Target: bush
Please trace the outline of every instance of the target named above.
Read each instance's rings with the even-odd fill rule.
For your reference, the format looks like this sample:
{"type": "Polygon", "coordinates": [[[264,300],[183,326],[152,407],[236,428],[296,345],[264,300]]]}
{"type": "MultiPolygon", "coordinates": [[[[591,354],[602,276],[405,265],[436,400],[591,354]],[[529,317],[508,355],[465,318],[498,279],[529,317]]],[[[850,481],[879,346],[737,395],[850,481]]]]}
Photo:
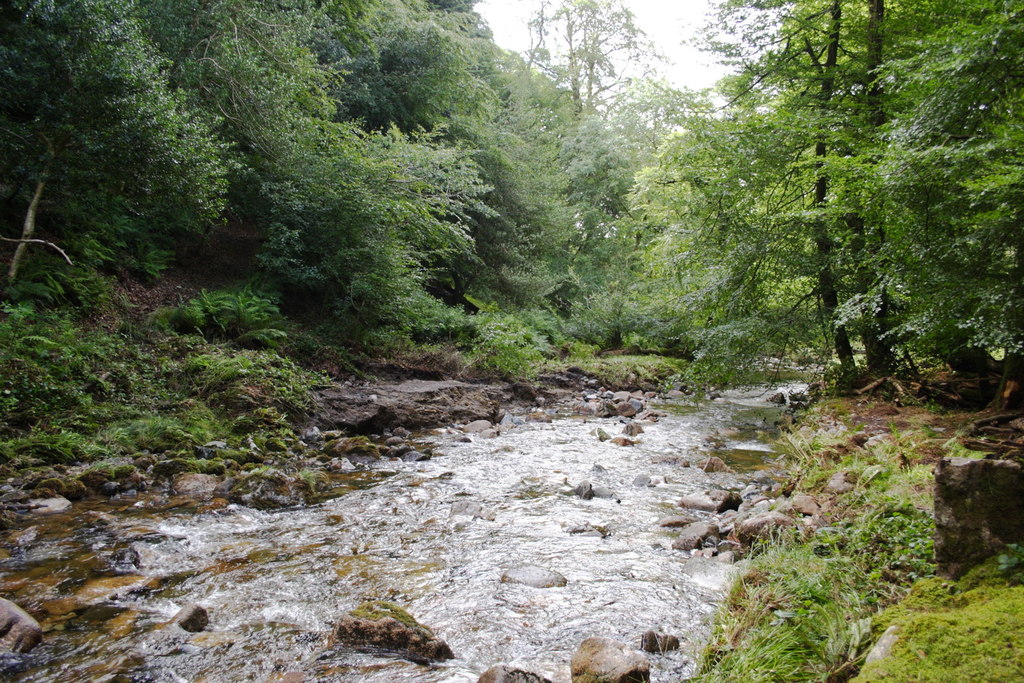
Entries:
{"type": "Polygon", "coordinates": [[[519,377],[532,376],[536,371],[536,367],[544,360],[545,352],[551,352],[550,344],[536,331],[529,327],[516,317],[502,314],[487,314],[479,316],[479,335],[472,352],[474,363],[483,368],[508,376],[519,377]]]}
{"type": "Polygon", "coordinates": [[[161,309],[154,314],[155,320],[181,333],[199,333],[209,337],[232,341],[242,345],[256,347],[276,347],[288,337],[283,327],[284,322],[275,302],[248,289],[243,289],[236,292],[219,291],[213,292],[202,291],[199,296],[179,308],[161,309]]]}

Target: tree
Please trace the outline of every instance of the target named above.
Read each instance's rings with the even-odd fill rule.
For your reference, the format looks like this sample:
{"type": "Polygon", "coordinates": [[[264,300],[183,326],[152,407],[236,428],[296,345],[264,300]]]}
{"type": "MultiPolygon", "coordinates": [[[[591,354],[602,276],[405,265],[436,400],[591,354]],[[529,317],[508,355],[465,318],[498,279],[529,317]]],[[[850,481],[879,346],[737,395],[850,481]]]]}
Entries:
{"type": "MultiPolygon", "coordinates": [[[[18,246],[9,265],[8,282],[16,281],[46,197],[52,197],[53,210],[80,227],[119,223],[108,218],[119,209],[157,224],[143,240],[159,240],[159,235],[194,230],[216,217],[220,210],[224,171],[219,148],[205,122],[169,85],[160,70],[161,63],[143,35],[134,5],[126,0],[75,0],[66,3],[20,0],[6,7],[0,18],[0,77],[6,83],[0,107],[0,146],[12,163],[3,169],[4,181],[22,189],[27,200],[18,246]],[[100,218],[87,211],[99,207],[100,218]]],[[[106,233],[103,241],[117,241],[120,237],[106,233]]]]}
{"type": "Polygon", "coordinates": [[[529,23],[533,41],[528,60],[546,72],[560,85],[568,88],[578,115],[602,109],[617,90],[634,78],[646,76],[655,55],[654,49],[634,20],[634,15],[621,0],[564,0],[553,9],[548,2],[543,2],[539,11],[529,23]]]}

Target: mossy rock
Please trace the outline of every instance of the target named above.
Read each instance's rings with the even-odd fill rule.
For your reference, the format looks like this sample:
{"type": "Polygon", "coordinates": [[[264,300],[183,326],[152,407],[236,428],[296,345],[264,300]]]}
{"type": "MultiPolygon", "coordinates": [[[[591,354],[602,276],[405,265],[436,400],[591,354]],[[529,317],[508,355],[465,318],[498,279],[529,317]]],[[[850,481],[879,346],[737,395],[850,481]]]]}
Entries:
{"type": "Polygon", "coordinates": [[[259,454],[247,450],[235,449],[223,450],[219,455],[225,461],[229,460],[233,461],[239,465],[243,465],[257,463],[262,463],[262,459],[259,454]]]}
{"type": "Polygon", "coordinates": [[[156,456],[151,454],[139,454],[134,457],[134,464],[138,469],[143,470],[147,469],[157,463],[160,459],[156,456]]]}
{"type": "Polygon", "coordinates": [[[362,436],[343,438],[338,439],[331,442],[327,445],[326,450],[335,457],[342,457],[368,459],[379,459],[382,455],[382,449],[379,445],[375,444],[366,437],[362,436]]]}
{"type": "Polygon", "coordinates": [[[919,581],[905,600],[883,613],[878,623],[895,626],[896,640],[888,657],[865,664],[855,681],[920,681],[940,683],[951,681],[1024,681],[1024,586],[1010,586],[994,574],[990,562],[983,571],[973,573],[957,584],[936,579],[919,581]]]}
{"type": "Polygon", "coordinates": [[[309,484],[301,479],[289,476],[277,470],[260,469],[238,480],[231,488],[228,497],[230,501],[258,509],[270,509],[303,505],[310,501],[313,491],[309,484]]]}
{"type": "Polygon", "coordinates": [[[202,460],[199,466],[199,471],[204,474],[208,474],[220,476],[224,475],[227,469],[223,460],[217,459],[213,460],[202,460]]]}
{"type": "Polygon", "coordinates": [[[48,497],[57,496],[61,496],[71,500],[80,500],[86,496],[88,492],[86,485],[78,479],[62,477],[54,477],[43,480],[35,485],[34,490],[39,495],[48,497]]]}
{"type": "Polygon", "coordinates": [[[393,603],[385,601],[368,601],[362,603],[348,614],[354,618],[374,621],[390,617],[411,628],[420,628],[432,634],[431,630],[421,624],[403,608],[393,603]]]}
{"type": "Polygon", "coordinates": [[[196,473],[200,472],[200,467],[197,461],[191,459],[179,458],[174,458],[156,463],[152,468],[152,473],[154,477],[171,478],[180,474],[192,472],[196,473]]]}
{"type": "Polygon", "coordinates": [[[79,475],[78,479],[88,490],[99,491],[103,484],[107,483],[110,479],[109,472],[102,469],[89,469],[79,475]]]}

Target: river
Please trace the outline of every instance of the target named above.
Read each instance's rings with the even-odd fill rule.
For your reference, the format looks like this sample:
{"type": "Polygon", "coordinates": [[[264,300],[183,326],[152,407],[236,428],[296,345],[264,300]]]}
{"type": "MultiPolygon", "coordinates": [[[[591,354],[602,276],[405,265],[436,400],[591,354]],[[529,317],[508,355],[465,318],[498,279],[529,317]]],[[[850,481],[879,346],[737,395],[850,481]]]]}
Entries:
{"type": "Polygon", "coordinates": [[[417,435],[420,449],[432,448],[432,460],[412,463],[386,461],[377,469],[348,475],[333,497],[310,507],[264,512],[233,505],[201,503],[152,495],[124,500],[79,502],[67,513],[29,518],[9,535],[0,569],[0,593],[35,615],[47,631],[43,644],[27,656],[6,655],[7,675],[26,681],[475,681],[492,663],[521,663],[557,681],[569,681],[568,661],[583,638],[599,634],[637,646],[642,632],[651,629],[680,637],[681,650],[651,657],[652,681],[678,681],[689,676],[732,567],[670,548],[675,530],[658,526],[658,520],[679,512],[678,498],[711,487],[768,486],[774,456],[768,443],[781,408],[766,403],[764,389],[728,392],[713,402],[664,401],[653,406],[667,415],[655,423],[645,423],[634,447],[598,441],[596,429],[617,435],[623,427],[619,420],[559,416],[551,423],[522,424],[497,438],[460,442],[461,433],[448,429],[417,435]],[[399,603],[450,645],[457,658],[428,668],[396,658],[325,647],[323,635],[338,617],[368,598],[399,603]],[[561,573],[568,585],[544,589],[499,581],[504,570],[531,564],[561,573]],[[195,601],[208,609],[211,621],[208,630],[193,635],[163,626],[181,606],[195,601]],[[739,470],[737,474],[703,472],[684,463],[712,450],[739,470]],[[612,498],[581,499],[571,492],[584,479],[615,492],[612,498]],[[115,572],[116,558],[137,557],[138,569],[115,572]],[[653,485],[634,486],[637,475],[648,475],[653,485]]]}

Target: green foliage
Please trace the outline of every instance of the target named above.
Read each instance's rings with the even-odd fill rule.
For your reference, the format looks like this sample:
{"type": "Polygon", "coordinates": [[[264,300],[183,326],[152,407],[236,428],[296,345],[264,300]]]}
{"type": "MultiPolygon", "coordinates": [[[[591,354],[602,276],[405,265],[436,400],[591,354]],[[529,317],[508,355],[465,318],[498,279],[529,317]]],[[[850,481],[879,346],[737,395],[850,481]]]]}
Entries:
{"type": "Polygon", "coordinates": [[[518,377],[529,377],[535,375],[538,364],[543,361],[546,352],[551,352],[550,343],[539,333],[514,316],[502,314],[483,314],[479,323],[479,334],[472,352],[473,361],[481,367],[507,376],[518,377]]]}
{"type": "Polygon", "coordinates": [[[1024,583],[1024,545],[1014,543],[1006,545],[1006,552],[998,556],[997,560],[999,569],[1008,579],[1013,585],[1024,583]]]}
{"type": "Polygon", "coordinates": [[[210,337],[229,340],[245,346],[266,347],[276,347],[288,337],[283,328],[284,321],[276,305],[270,300],[248,289],[243,289],[235,292],[222,291],[210,292],[204,291],[196,298],[176,309],[158,311],[156,319],[169,325],[172,329],[183,333],[198,332],[210,337]]]}

